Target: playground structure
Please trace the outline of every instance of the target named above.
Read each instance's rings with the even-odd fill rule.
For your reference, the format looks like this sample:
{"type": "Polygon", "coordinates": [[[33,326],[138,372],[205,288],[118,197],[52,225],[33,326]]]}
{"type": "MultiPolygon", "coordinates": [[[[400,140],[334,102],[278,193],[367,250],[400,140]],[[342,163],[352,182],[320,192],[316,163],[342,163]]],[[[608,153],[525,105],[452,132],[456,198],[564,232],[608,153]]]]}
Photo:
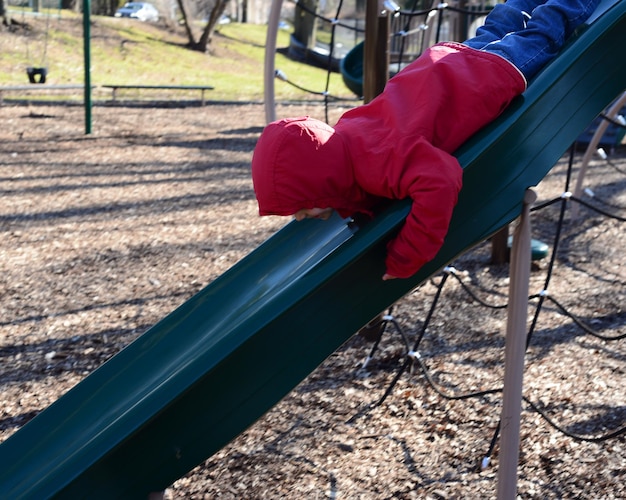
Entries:
{"type": "MultiPolygon", "coordinates": [[[[326,44],[314,42],[312,34],[301,34],[306,29],[297,27],[292,35],[288,53],[293,58],[334,71],[339,71],[346,86],[359,99],[371,100],[383,87],[388,78],[398,72],[407,64],[419,56],[428,47],[444,39],[461,41],[472,35],[490,8],[473,6],[464,9],[444,2],[427,9],[416,9],[417,2],[410,11],[401,10],[394,2],[385,2],[379,7],[378,2],[368,2],[365,23],[358,19],[344,19],[340,17],[343,3],[340,2],[333,18],[316,12],[308,2],[297,2],[296,7],[296,19],[307,19],[300,22],[311,31],[315,33],[315,24],[319,22],[328,27],[330,42],[326,44]],[[347,50],[342,40],[353,38],[353,45],[347,50]],[[298,39],[297,34],[307,39],[308,43],[298,39]],[[349,38],[345,33],[351,31],[355,34],[349,38]],[[365,70],[369,74],[365,80],[365,70]],[[338,35],[340,29],[344,36],[338,35]],[[364,79],[367,84],[364,89],[364,79]]],[[[274,55],[276,48],[276,36],[280,19],[282,2],[272,4],[270,16],[265,66],[265,100],[267,122],[275,118],[273,77],[277,78],[305,90],[289,80],[280,69],[274,69],[274,55]]],[[[328,94],[328,83],[324,92],[307,91],[322,96],[327,105],[330,101],[345,100],[328,94]]]]}
{"type": "Polygon", "coordinates": [[[602,64],[613,60],[607,47],[618,47],[623,43],[624,13],[623,2],[599,20],[539,77],[523,101],[518,103],[500,120],[459,152],[470,182],[454,224],[453,239],[436,261],[410,283],[396,283],[384,288],[378,281],[382,243],[403,220],[407,208],[400,203],[372,225],[354,231],[338,219],[325,226],[290,226],[103,367],[0,447],[0,454],[16,463],[3,475],[2,484],[31,495],[56,491],[62,496],[98,489],[103,494],[140,494],[162,486],[242,430],[359,326],[458,253],[519,214],[521,197],[527,186],[541,178],[580,130],[625,85],[624,68],[610,63],[611,72],[598,71],[602,64]],[[297,339],[291,338],[289,325],[316,316],[304,298],[337,319],[332,328],[313,325],[297,339]],[[230,370],[236,375],[244,365],[255,377],[236,376],[236,384],[246,391],[236,395],[222,393],[209,380],[230,370]],[[138,356],[147,361],[152,356],[169,359],[174,368],[163,373],[140,373],[138,356]],[[185,346],[170,337],[183,327],[179,321],[191,322],[196,332],[185,346]],[[486,188],[481,184],[494,173],[489,165],[506,160],[517,166],[513,172],[499,173],[486,188]],[[309,353],[304,364],[300,358],[296,371],[283,364],[295,348],[309,353]],[[70,407],[75,404],[86,405],[73,423],[64,421],[70,407]],[[109,404],[113,399],[119,402],[115,415],[103,414],[98,402],[109,404]],[[249,291],[237,304],[223,302],[232,299],[235,286],[249,291]],[[344,318],[345,297],[353,297],[355,316],[344,318]],[[254,359],[271,344],[282,352],[268,353],[260,367],[254,359]],[[119,393],[125,379],[134,382],[124,405],[119,393]],[[90,445],[67,450],[69,434],[90,445]],[[295,260],[284,254],[297,241],[304,241],[295,260]],[[48,435],[46,422],[58,424],[59,435],[48,435]],[[137,471],[137,453],[151,457],[137,471]],[[220,309],[218,321],[205,308],[220,309]],[[470,223],[477,228],[470,235],[462,228],[470,223]],[[554,118],[549,112],[555,107],[564,113],[554,118]],[[479,184],[483,193],[494,193],[495,199],[479,195],[479,184]],[[222,312],[233,310],[232,318],[222,318],[222,312]],[[197,419],[198,425],[177,419],[197,419]],[[205,320],[214,323],[209,331],[205,320]],[[176,344],[176,354],[168,353],[176,344]],[[101,414],[102,420],[89,418],[101,414]],[[589,87],[597,90],[589,96],[589,87]],[[278,357],[277,363],[267,362],[278,357]]]}
{"type": "MultiPolygon", "coordinates": [[[[598,147],[613,120],[617,120],[617,125],[623,127],[626,125],[623,115],[620,114],[626,105],[626,92],[623,92],[612,104],[606,111],[605,115],[599,117],[599,123],[592,136],[589,141],[588,146],[583,157],[581,168],[578,174],[573,194],[577,197],[582,197],[584,181],[591,158],[594,154],[598,154],[598,147]]],[[[613,139],[613,145],[621,138],[625,135],[616,131],[617,139],[613,139]]],[[[578,214],[578,210],[574,209],[571,214],[575,218],[578,214]]]]}

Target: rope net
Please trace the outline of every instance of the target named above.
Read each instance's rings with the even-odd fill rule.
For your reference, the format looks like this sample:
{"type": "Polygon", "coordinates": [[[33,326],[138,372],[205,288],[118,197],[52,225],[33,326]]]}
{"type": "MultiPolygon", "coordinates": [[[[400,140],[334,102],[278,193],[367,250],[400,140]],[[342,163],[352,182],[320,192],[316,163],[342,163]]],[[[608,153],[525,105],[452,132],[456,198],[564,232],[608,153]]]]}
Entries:
{"type": "MultiPolygon", "coordinates": [[[[594,315],[585,306],[588,297],[592,308],[598,307],[582,289],[582,299],[570,304],[549,293],[557,265],[573,267],[572,272],[580,272],[571,254],[579,228],[576,221],[568,220],[567,213],[572,204],[580,204],[588,209],[585,227],[602,232],[602,227],[608,225],[623,231],[625,210],[622,204],[611,202],[612,198],[619,199],[625,179],[620,179],[621,170],[614,170],[615,164],[608,155],[600,155],[605,167],[617,173],[608,187],[603,187],[607,197],[594,196],[592,201],[576,198],[568,190],[573,170],[576,144],[571,148],[565,177],[565,192],[533,207],[533,217],[553,222],[551,251],[542,284],[537,276],[531,279],[539,285],[541,290],[528,296],[529,311],[533,311],[527,337],[528,370],[534,371],[533,360],[541,364],[544,357],[558,355],[552,352],[553,343],[572,344],[577,348],[590,351],[584,356],[595,356],[599,352],[623,363],[626,358],[623,341],[626,337],[626,316],[623,309],[626,275],[620,273],[620,255],[618,243],[613,272],[603,272],[599,265],[597,272],[588,276],[589,282],[586,288],[597,292],[607,285],[603,292],[613,296],[613,302],[594,315]],[[542,327],[541,315],[561,316],[558,339],[546,335],[551,327],[542,327]],[[555,207],[558,211],[556,219],[545,212],[554,212],[555,207]],[[600,206],[609,206],[614,209],[610,212],[600,206]],[[584,316],[577,309],[584,310],[584,316]]],[[[470,304],[474,307],[505,314],[508,305],[506,294],[498,289],[488,289],[477,280],[470,278],[471,273],[450,265],[427,284],[419,287],[413,293],[423,293],[427,286],[436,289],[423,313],[425,318],[413,327],[413,336],[393,313],[393,308],[380,318],[379,332],[360,369],[367,370],[375,359],[384,337],[401,339],[402,353],[397,359],[399,365],[390,383],[378,400],[369,404],[352,418],[360,418],[383,403],[392,395],[402,377],[408,373],[413,382],[418,373],[423,382],[440,397],[449,400],[487,399],[497,403],[503,388],[492,380],[479,385],[493,386],[478,390],[471,390],[462,382],[456,384],[447,382],[444,369],[438,373],[429,366],[429,361],[441,367],[441,358],[447,356],[437,348],[446,337],[465,338],[469,353],[481,342],[475,339],[477,329],[462,323],[442,326],[436,312],[446,301],[446,292],[451,289],[448,307],[461,303],[470,304]],[[426,349],[421,348],[428,332],[434,337],[426,349]]],[[[550,426],[573,440],[598,443],[623,436],[626,432],[624,407],[618,403],[623,393],[607,396],[616,403],[610,409],[602,408],[602,413],[588,419],[594,422],[594,428],[584,433],[575,431],[581,414],[588,414],[589,410],[567,404],[572,394],[561,393],[550,396],[558,402],[546,401],[539,378],[538,389],[527,387],[526,392],[539,394],[536,400],[525,394],[523,398],[527,408],[536,413],[550,426]]],[[[481,464],[482,469],[488,465],[500,430],[499,421],[481,464]]],[[[474,363],[466,358],[453,363],[459,372],[468,376],[467,365],[474,363]]],[[[471,250],[460,259],[476,264],[481,248],[471,250]]],[[[595,388],[582,383],[574,387],[581,393],[595,388]]],[[[584,261],[588,260],[579,248],[575,250],[584,261]]],[[[607,177],[602,173],[598,173],[598,180],[607,177]]],[[[619,369],[613,379],[619,381],[619,369]]],[[[593,384],[604,384],[597,378],[593,384]]],[[[478,335],[491,335],[481,331],[478,335]]]]}
{"type": "MultiPolygon", "coordinates": [[[[384,358],[390,349],[396,364],[396,373],[378,400],[367,404],[351,418],[350,422],[363,417],[392,397],[398,384],[408,372],[411,384],[419,374],[423,382],[441,398],[449,400],[487,399],[492,410],[502,394],[501,377],[486,381],[477,379],[471,364],[481,364],[481,360],[472,360],[466,355],[475,349],[480,353],[478,336],[495,336],[493,332],[480,332],[478,326],[440,320],[444,308],[453,308],[460,303],[486,309],[485,315],[506,313],[507,293],[497,289],[487,289],[468,272],[449,266],[437,277],[422,285],[367,326],[369,340],[374,342],[359,369],[362,373],[385,362],[376,360],[384,343],[384,358]],[[419,295],[424,296],[427,287],[432,295],[429,306],[424,306],[424,319],[407,328],[393,312],[419,295]],[[451,335],[465,340],[453,368],[462,380],[454,384],[445,368],[452,366],[440,360],[451,352],[448,339],[451,335]],[[391,339],[397,339],[403,351],[398,356],[396,345],[391,339]]],[[[528,297],[531,320],[527,335],[527,369],[534,370],[533,361],[540,365],[545,356],[555,356],[553,345],[575,343],[578,348],[589,349],[589,357],[599,352],[621,361],[623,373],[625,327],[626,317],[622,308],[625,276],[617,271],[602,272],[602,265],[589,275],[589,289],[596,290],[609,283],[616,290],[614,299],[601,314],[577,311],[587,301],[584,290],[576,303],[566,303],[549,292],[556,266],[571,266],[572,272],[581,273],[575,258],[583,251],[576,248],[576,237],[583,228],[602,232],[602,225],[618,225],[622,233],[626,212],[626,203],[618,203],[619,196],[603,196],[586,187],[582,196],[574,196],[570,191],[577,145],[573,144],[564,176],[566,186],[560,194],[536,205],[532,210],[534,218],[551,221],[552,233],[544,235],[552,239],[551,254],[540,290],[528,297]],[[559,316],[558,338],[545,338],[551,327],[542,327],[541,317],[559,316]],[[585,224],[567,219],[568,208],[575,204],[587,209],[585,224]]],[[[470,37],[489,10],[480,5],[464,9],[433,1],[427,8],[420,8],[421,2],[415,0],[410,9],[400,9],[392,0],[384,4],[391,14],[390,52],[397,71],[434,43],[452,39],[450,15],[454,14],[463,28],[454,30],[463,39],[470,37]]],[[[527,387],[523,399],[527,408],[537,414],[554,429],[576,441],[600,442],[626,435],[625,406],[617,404],[588,419],[595,425],[579,433],[575,417],[581,412],[567,403],[570,395],[560,393],[550,397],[558,402],[548,402],[539,380],[536,387],[527,387]]],[[[344,3],[340,0],[333,16],[311,10],[303,1],[295,1],[296,10],[315,17],[328,28],[330,35],[326,60],[329,76],[333,68],[337,29],[352,30],[357,41],[363,37],[363,25],[341,17],[344,3]]],[[[345,99],[329,94],[329,77],[323,90],[315,91],[301,87],[279,69],[274,72],[276,78],[313,96],[321,96],[328,123],[328,105],[345,99]]],[[[461,263],[470,261],[478,274],[488,272],[480,261],[487,242],[461,256],[461,263]]],[[[626,175],[626,171],[602,148],[597,148],[597,157],[616,175],[626,175]]],[[[499,421],[478,468],[487,468],[497,442],[500,429],[499,421]]],[[[598,119],[609,120],[612,125],[624,128],[626,121],[621,115],[613,116],[603,113],[598,119]]],[[[495,342],[496,350],[503,351],[503,338],[495,342]]],[[[575,388],[583,392],[586,388],[582,383],[575,388]]],[[[623,259],[618,250],[615,259],[623,259]]],[[[624,179],[613,182],[619,185],[624,179]]]]}

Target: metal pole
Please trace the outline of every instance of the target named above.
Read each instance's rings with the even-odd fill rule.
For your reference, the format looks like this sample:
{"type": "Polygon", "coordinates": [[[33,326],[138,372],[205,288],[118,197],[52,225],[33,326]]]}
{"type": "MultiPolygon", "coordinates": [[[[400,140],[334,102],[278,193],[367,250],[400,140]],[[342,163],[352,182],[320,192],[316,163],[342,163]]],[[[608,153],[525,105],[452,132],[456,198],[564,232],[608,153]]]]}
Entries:
{"type": "Polygon", "coordinates": [[[91,115],[92,101],[91,90],[92,92],[90,69],[90,22],[91,0],[83,0],[83,34],[84,56],[84,95],[85,117],[85,134],[90,134],[92,130],[92,117],[91,115]]]}
{"type": "MultiPolygon", "coordinates": [[[[601,121],[597,129],[591,139],[582,159],[574,191],[574,196],[580,198],[582,193],[582,188],[588,165],[593,155],[597,152],[599,144],[610,123],[607,119],[601,121]]],[[[609,118],[614,119],[620,112],[626,103],[626,93],[625,91],[609,109],[606,114],[609,118]]],[[[578,218],[578,205],[573,203],[571,214],[572,219],[578,218]]]]}
{"type": "Polygon", "coordinates": [[[280,19],[280,14],[282,6],[282,0],[272,0],[269,16],[267,33],[266,38],[266,43],[264,69],[264,96],[266,124],[276,120],[275,97],[275,89],[274,85],[275,77],[275,55],[277,43],[278,24],[280,19]]]}
{"type": "Polygon", "coordinates": [[[505,353],[505,366],[503,400],[501,420],[500,456],[498,474],[498,500],[515,500],[517,487],[517,471],[519,455],[521,409],[528,308],[528,297],[531,261],[531,240],[530,207],[537,197],[533,190],[526,189],[520,221],[515,230],[511,254],[509,297],[505,353]]]}

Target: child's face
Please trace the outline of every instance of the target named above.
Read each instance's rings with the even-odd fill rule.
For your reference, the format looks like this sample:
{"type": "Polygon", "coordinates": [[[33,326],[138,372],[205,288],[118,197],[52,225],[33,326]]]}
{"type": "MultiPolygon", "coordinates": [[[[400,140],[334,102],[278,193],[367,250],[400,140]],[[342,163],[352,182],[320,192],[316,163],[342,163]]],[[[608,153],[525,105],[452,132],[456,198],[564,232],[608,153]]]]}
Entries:
{"type": "Polygon", "coordinates": [[[313,208],[309,209],[300,209],[294,214],[294,218],[298,221],[300,221],[307,218],[311,218],[325,220],[329,219],[333,212],[333,208],[313,208]]]}

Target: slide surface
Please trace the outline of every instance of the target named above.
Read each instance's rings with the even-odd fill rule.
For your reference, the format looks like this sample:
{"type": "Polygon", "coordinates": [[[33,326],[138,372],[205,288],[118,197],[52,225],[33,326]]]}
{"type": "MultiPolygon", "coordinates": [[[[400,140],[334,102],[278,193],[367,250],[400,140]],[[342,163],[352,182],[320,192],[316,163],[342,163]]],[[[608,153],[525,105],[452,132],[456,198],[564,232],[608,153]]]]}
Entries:
{"type": "Polygon", "coordinates": [[[436,258],[411,279],[382,282],[385,245],[402,224],[409,205],[401,201],[361,228],[351,227],[340,219],[291,223],[93,373],[0,445],[0,498],[20,499],[69,498],[145,498],[148,492],[162,490],[231,441],[280,400],[364,324],[474,244],[481,242],[520,214],[524,190],[538,183],[597,114],[626,89],[626,0],[604,0],[584,31],[548,66],[498,120],[480,132],[456,153],[464,169],[464,185],[445,245],[436,258]]]}

